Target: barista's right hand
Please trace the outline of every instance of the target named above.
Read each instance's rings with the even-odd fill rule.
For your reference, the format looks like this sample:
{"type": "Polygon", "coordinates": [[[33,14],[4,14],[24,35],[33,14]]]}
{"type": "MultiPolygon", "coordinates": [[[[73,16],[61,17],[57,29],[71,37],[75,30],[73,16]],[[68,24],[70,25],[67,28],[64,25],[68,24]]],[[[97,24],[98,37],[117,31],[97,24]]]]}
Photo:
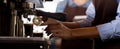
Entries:
{"type": "Polygon", "coordinates": [[[48,27],[47,28],[50,32],[50,34],[51,32],[54,37],[58,37],[66,39],[68,39],[72,38],[71,31],[72,30],[67,27],[63,25],[65,24],[61,24],[63,23],[56,20],[52,19],[47,19],[50,20],[44,23],[48,24],[48,27]]]}
{"type": "Polygon", "coordinates": [[[46,22],[43,23],[46,25],[55,25],[61,23],[61,22],[55,19],[49,18],[48,18],[46,22]]]}
{"type": "Polygon", "coordinates": [[[51,33],[50,28],[55,29],[56,29],[57,26],[60,22],[54,19],[50,18],[48,18],[48,20],[41,24],[44,25],[48,25],[48,27],[46,29],[47,32],[50,33],[51,33]],[[52,26],[54,27],[51,27],[52,26]]]}

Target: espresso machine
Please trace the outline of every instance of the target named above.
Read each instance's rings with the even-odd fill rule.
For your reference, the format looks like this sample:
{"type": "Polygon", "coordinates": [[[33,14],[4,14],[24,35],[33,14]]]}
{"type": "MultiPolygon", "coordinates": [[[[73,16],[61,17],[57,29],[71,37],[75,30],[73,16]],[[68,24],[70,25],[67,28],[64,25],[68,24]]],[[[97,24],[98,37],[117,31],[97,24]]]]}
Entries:
{"type": "MultiPolygon", "coordinates": [[[[27,11],[32,11],[36,10],[33,8],[35,8],[35,4],[30,2],[26,2],[26,0],[0,0],[0,47],[1,45],[0,49],[5,49],[9,48],[16,49],[48,49],[48,44],[46,40],[44,40],[40,37],[26,37],[26,34],[28,33],[28,35],[33,36],[30,34],[29,33],[32,33],[31,29],[32,30],[33,28],[33,24],[29,24],[29,25],[24,24],[23,19],[22,21],[22,17],[23,17],[29,20],[30,22],[30,18],[27,17],[30,15],[35,15],[35,13],[31,13],[27,11]],[[25,33],[25,27],[26,27],[27,33],[25,33]]],[[[36,21],[36,20],[40,20],[39,22],[43,20],[36,18],[34,19],[35,21],[35,23],[37,26],[36,21]]]]}
{"type": "MultiPolygon", "coordinates": [[[[42,35],[39,31],[39,33],[33,32],[34,28],[32,27],[36,26],[40,27],[42,23],[43,23],[48,20],[46,19],[49,18],[55,19],[61,21],[65,21],[66,19],[66,14],[64,13],[57,13],[43,12],[45,11],[35,9],[35,3],[31,2],[26,2],[26,0],[13,0],[9,1],[10,3],[9,2],[10,6],[10,7],[13,19],[11,20],[13,20],[12,25],[13,29],[10,31],[15,31],[11,33],[11,36],[17,37],[15,36],[22,37],[36,37],[40,36],[40,37],[44,34],[42,33],[42,35]],[[21,18],[27,18],[25,19],[29,21],[29,23],[24,23],[23,19],[21,18]]],[[[44,29],[41,31],[44,32],[46,31],[43,31],[45,28],[41,28],[44,29]]],[[[44,26],[46,27],[46,25],[44,26]]]]}
{"type": "Polygon", "coordinates": [[[40,25],[43,23],[48,20],[46,19],[49,18],[55,19],[61,21],[65,21],[66,19],[66,14],[62,13],[55,13],[45,12],[40,10],[36,10],[35,7],[35,3],[31,2],[26,2],[26,0],[0,0],[0,47],[1,45],[0,49],[7,49],[4,47],[8,47],[14,49],[19,49],[19,48],[23,49],[27,48],[25,49],[48,49],[49,47],[47,42],[49,39],[49,37],[51,34],[48,36],[47,36],[46,31],[43,30],[48,26],[47,25],[40,25]],[[37,32],[33,30],[35,29],[43,29],[42,30],[37,32]],[[42,36],[47,37],[47,40],[42,38],[42,36]],[[27,20],[26,22],[22,20],[27,20]],[[36,28],[33,27],[35,26],[36,28]],[[43,32],[42,34],[40,33],[43,32]],[[42,28],[40,27],[42,26],[42,28]]]}

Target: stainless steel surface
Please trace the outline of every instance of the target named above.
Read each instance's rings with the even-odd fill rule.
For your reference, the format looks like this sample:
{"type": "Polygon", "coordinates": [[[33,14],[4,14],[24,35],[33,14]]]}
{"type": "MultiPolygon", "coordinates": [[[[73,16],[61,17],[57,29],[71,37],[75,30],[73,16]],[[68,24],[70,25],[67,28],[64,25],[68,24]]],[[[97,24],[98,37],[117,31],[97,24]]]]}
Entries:
{"type": "Polygon", "coordinates": [[[8,43],[31,43],[34,42],[32,43],[39,42],[37,43],[42,42],[47,42],[40,37],[0,37],[0,43],[4,43],[3,42],[8,43]],[[27,42],[25,42],[25,41],[26,41],[27,42]]]}
{"type": "Polygon", "coordinates": [[[12,49],[48,49],[48,45],[49,46],[47,42],[48,41],[46,41],[39,37],[28,37],[30,38],[26,37],[0,37],[0,49],[9,49],[7,48],[12,49]]]}
{"type": "Polygon", "coordinates": [[[33,24],[38,25],[36,26],[40,26],[42,23],[42,17],[34,17],[33,20],[33,24]]]}

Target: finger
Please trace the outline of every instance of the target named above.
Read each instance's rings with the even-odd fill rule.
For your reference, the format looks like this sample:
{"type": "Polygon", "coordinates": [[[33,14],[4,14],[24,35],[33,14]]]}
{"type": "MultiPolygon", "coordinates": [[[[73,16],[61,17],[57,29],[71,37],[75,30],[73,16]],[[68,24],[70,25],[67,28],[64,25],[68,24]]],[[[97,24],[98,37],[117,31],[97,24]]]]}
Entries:
{"type": "Polygon", "coordinates": [[[60,24],[61,28],[64,29],[62,28],[68,29],[70,29],[61,23],[60,24]]]}
{"type": "Polygon", "coordinates": [[[60,22],[54,19],[48,18],[48,20],[44,23],[49,25],[54,24],[58,24],[60,22]]]}
{"type": "Polygon", "coordinates": [[[59,27],[55,26],[49,26],[46,28],[50,30],[54,30],[61,29],[59,27]]]}
{"type": "Polygon", "coordinates": [[[61,29],[62,28],[60,24],[56,24],[58,25],[48,25],[48,28],[51,29],[61,29]]]}
{"type": "Polygon", "coordinates": [[[51,30],[51,32],[57,34],[61,32],[61,30],[59,29],[54,29],[56,30],[51,30]]]}
{"type": "Polygon", "coordinates": [[[63,33],[62,34],[61,30],[52,30],[50,31],[54,34],[52,35],[56,37],[61,37],[63,33]]]}
{"type": "Polygon", "coordinates": [[[53,33],[53,36],[56,37],[62,37],[60,33],[53,33]]]}
{"type": "Polygon", "coordinates": [[[52,32],[49,36],[49,37],[53,35],[53,34],[52,32]]]}

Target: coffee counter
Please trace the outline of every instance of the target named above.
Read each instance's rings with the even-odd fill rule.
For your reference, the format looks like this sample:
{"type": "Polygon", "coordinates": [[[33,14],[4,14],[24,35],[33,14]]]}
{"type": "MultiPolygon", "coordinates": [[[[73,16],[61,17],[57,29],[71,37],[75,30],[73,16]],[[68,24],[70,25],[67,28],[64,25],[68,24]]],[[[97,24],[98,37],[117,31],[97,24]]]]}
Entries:
{"type": "Polygon", "coordinates": [[[0,49],[5,49],[9,48],[10,49],[48,49],[48,46],[47,41],[44,40],[40,37],[27,37],[29,38],[25,37],[0,37],[0,49]]]}

